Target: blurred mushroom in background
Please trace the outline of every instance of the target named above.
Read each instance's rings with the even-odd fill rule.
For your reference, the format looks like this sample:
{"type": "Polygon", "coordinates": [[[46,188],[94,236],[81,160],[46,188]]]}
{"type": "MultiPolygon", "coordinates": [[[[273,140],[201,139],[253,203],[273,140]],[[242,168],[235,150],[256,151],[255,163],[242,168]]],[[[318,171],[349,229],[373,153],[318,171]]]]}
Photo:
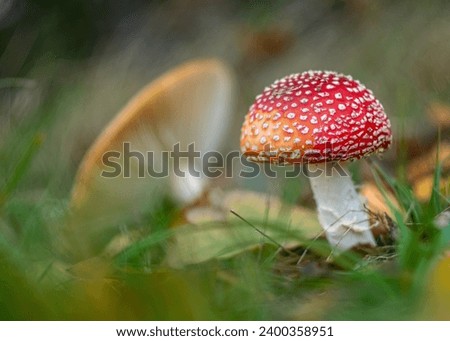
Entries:
{"type": "Polygon", "coordinates": [[[208,183],[207,179],[202,175],[200,159],[172,158],[174,148],[183,152],[187,151],[192,143],[197,153],[202,156],[206,151],[220,150],[230,122],[233,103],[234,84],[232,70],[221,61],[212,59],[191,61],[171,70],[152,82],[134,97],[103,131],[87,152],[81,164],[73,187],[71,203],[72,215],[77,222],[68,228],[78,231],[71,235],[80,237],[81,254],[91,254],[92,243],[100,245],[92,247],[96,249],[108,242],[114,233],[108,226],[113,223],[116,227],[126,217],[150,209],[159,203],[163,197],[169,195],[177,202],[188,203],[199,197],[208,183]],[[192,175],[189,168],[195,166],[199,176],[192,175]]]}

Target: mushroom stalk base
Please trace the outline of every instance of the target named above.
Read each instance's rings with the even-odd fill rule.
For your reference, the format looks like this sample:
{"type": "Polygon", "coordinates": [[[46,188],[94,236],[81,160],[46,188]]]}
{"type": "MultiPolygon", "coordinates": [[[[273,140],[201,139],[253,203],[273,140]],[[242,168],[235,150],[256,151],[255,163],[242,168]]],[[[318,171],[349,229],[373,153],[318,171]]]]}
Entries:
{"type": "Polygon", "coordinates": [[[308,164],[308,173],[318,212],[319,220],[325,232],[327,239],[332,246],[341,250],[346,250],[358,245],[376,245],[370,226],[369,217],[355,188],[349,173],[342,164],[327,163],[323,164],[308,164]]]}

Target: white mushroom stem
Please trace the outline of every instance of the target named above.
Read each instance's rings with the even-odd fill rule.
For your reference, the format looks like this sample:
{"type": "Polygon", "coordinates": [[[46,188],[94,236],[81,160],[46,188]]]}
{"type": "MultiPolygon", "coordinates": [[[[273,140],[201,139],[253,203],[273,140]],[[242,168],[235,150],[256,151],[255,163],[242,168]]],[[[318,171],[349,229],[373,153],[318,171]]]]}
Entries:
{"type": "MultiPolygon", "coordinates": [[[[172,192],[175,199],[181,202],[188,204],[192,203],[200,197],[208,183],[208,178],[207,178],[201,174],[199,176],[195,176],[195,174],[191,174],[189,170],[189,165],[187,161],[183,160],[179,165],[179,171],[183,172],[185,176],[181,176],[173,175],[170,179],[170,187],[172,192]]],[[[195,168],[197,171],[201,170],[201,165],[195,163],[195,168]]]]}
{"type": "Polygon", "coordinates": [[[350,175],[343,165],[330,163],[325,163],[321,164],[308,164],[308,174],[316,203],[318,212],[319,220],[325,232],[327,238],[332,247],[342,250],[346,250],[358,245],[376,245],[370,226],[369,217],[357,192],[356,191],[350,175]]]}

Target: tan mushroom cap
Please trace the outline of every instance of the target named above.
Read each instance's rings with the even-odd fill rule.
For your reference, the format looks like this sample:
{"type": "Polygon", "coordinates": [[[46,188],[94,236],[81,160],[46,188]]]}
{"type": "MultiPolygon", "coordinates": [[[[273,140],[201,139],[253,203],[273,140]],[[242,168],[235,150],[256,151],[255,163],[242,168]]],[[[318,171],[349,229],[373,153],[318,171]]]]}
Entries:
{"type": "MultiPolygon", "coordinates": [[[[233,101],[233,76],[227,65],[217,59],[201,59],[185,63],[167,72],[141,90],[119,113],[109,124],[99,136],[87,152],[78,170],[72,193],[72,207],[82,206],[92,195],[102,191],[104,187],[120,187],[127,181],[120,179],[115,182],[100,178],[102,171],[106,169],[103,158],[105,153],[111,151],[123,151],[123,142],[131,142],[133,150],[160,152],[164,150],[171,150],[172,146],[178,142],[183,146],[187,146],[190,142],[195,142],[197,147],[206,150],[216,148],[227,133],[227,117],[233,101]]],[[[143,181],[128,182],[129,189],[122,188],[117,190],[116,196],[123,196],[123,200],[139,198],[139,193],[124,193],[143,190],[143,181]]]]}

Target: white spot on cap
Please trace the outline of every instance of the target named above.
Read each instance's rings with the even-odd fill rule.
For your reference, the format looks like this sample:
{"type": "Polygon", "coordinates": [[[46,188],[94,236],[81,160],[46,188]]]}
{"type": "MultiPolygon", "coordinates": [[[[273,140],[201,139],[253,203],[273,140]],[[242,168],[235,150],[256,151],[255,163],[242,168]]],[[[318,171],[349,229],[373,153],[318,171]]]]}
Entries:
{"type": "Polygon", "coordinates": [[[264,144],[268,141],[267,140],[265,136],[262,136],[260,140],[261,145],[262,144],[264,144]]]}
{"type": "Polygon", "coordinates": [[[295,117],[295,113],[291,113],[293,112],[287,114],[287,118],[292,119],[296,118],[295,117]]]}
{"type": "Polygon", "coordinates": [[[291,134],[295,131],[291,128],[288,127],[290,126],[284,126],[283,128],[283,132],[284,131],[288,133],[291,134]]]}
{"type": "Polygon", "coordinates": [[[346,109],[346,106],[345,105],[341,103],[341,104],[338,105],[338,109],[342,111],[346,109]]]}
{"type": "Polygon", "coordinates": [[[305,126],[301,131],[302,134],[307,134],[309,132],[309,128],[305,126]]]}
{"type": "Polygon", "coordinates": [[[279,141],[280,137],[278,135],[274,135],[273,138],[274,141],[279,141]]]}
{"type": "Polygon", "coordinates": [[[336,99],[342,99],[342,94],[340,93],[336,93],[335,96],[336,99]]]}

